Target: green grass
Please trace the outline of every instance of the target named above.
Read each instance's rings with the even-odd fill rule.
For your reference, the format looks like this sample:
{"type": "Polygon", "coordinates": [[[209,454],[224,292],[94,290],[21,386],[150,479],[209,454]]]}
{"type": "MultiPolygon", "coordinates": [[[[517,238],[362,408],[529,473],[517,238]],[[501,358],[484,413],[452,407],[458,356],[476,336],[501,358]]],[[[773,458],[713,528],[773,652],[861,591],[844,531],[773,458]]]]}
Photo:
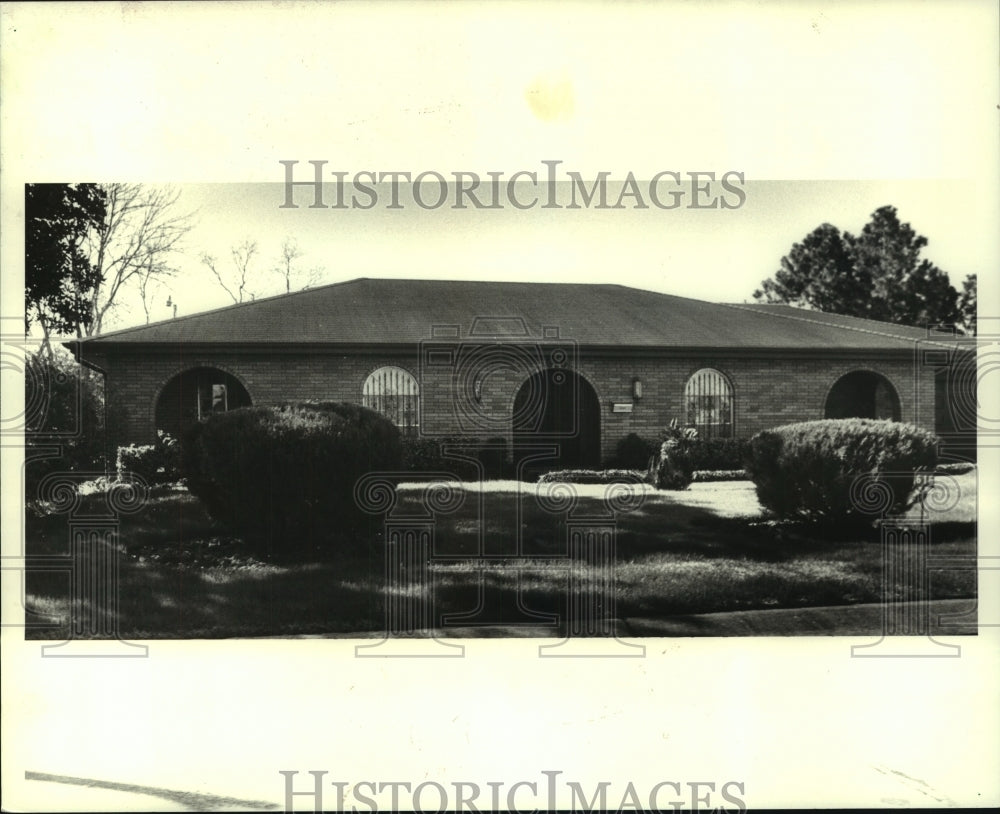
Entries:
{"type": "MultiPolygon", "coordinates": [[[[335,558],[313,563],[263,563],[246,555],[240,543],[214,524],[194,498],[182,490],[158,489],[139,513],[120,518],[117,629],[122,639],[197,638],[302,634],[378,634],[385,626],[386,593],[381,532],[339,545],[335,558]]],[[[882,600],[882,548],[877,530],[826,528],[768,521],[758,512],[750,483],[699,484],[682,493],[653,492],[639,510],[617,518],[616,616],[649,618],[724,611],[870,603],[882,600]]],[[[540,507],[532,484],[506,486],[513,491],[468,492],[459,510],[437,518],[431,589],[416,589],[415,602],[433,603],[433,614],[468,614],[465,623],[538,623],[548,614],[567,615],[568,586],[593,586],[601,573],[585,564],[567,564],[567,516],[540,507]],[[476,559],[479,550],[498,559],[483,567],[476,559]]],[[[975,555],[975,474],[958,475],[961,500],[947,512],[931,515],[933,554],[952,557],[975,555]]],[[[27,574],[27,609],[53,622],[51,627],[29,629],[28,638],[66,638],[69,614],[68,573],[36,570],[27,574]]],[[[69,535],[67,517],[34,507],[26,516],[28,556],[67,554],[69,535]]],[[[932,574],[929,599],[972,598],[976,591],[976,572],[951,570],[932,574]]],[[[574,517],[598,513],[602,487],[580,487],[574,517]]],[[[400,490],[396,516],[417,511],[418,492],[400,490]]],[[[99,506],[101,495],[90,495],[87,501],[99,506]]]]}

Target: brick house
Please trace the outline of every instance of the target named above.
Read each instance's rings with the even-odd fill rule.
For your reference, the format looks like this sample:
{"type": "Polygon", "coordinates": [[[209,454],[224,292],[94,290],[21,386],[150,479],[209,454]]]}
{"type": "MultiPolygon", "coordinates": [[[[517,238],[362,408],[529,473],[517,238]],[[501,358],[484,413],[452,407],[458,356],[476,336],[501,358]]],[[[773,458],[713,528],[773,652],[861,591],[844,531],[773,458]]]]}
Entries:
{"type": "Polygon", "coordinates": [[[361,403],[385,413],[410,435],[502,439],[509,445],[556,443],[561,465],[594,466],[613,455],[617,442],[630,433],[653,437],[674,418],[710,437],[747,437],[762,429],[795,421],[848,416],[888,418],[910,422],[940,433],[957,429],[946,377],[960,348],[956,338],[920,329],[775,305],[711,303],[615,285],[441,281],[363,278],[65,343],[80,362],[104,374],[110,445],[153,442],[158,428],[172,433],[212,411],[290,400],[318,399],[361,403]]]}

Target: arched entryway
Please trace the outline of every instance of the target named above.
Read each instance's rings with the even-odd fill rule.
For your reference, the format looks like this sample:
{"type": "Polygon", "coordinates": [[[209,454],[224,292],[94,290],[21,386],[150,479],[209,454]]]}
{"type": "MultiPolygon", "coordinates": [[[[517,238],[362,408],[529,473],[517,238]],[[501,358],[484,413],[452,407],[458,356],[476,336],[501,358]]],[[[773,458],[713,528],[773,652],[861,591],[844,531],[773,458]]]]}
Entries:
{"type": "Polygon", "coordinates": [[[161,391],[156,403],[155,414],[156,430],[167,432],[176,439],[190,425],[215,412],[222,412],[252,405],[250,396],[243,384],[231,374],[213,367],[197,367],[183,372],[170,379],[161,391]]]}
{"type": "Polygon", "coordinates": [[[858,418],[900,420],[900,404],[898,394],[889,380],[880,374],[870,371],[855,371],[842,376],[832,387],[827,397],[825,407],[825,417],[829,419],[858,418]]]}
{"type": "Polygon", "coordinates": [[[515,447],[519,444],[559,444],[559,456],[546,468],[594,468],[600,465],[600,409],[598,397],[588,381],[574,371],[549,369],[534,374],[527,379],[517,392],[513,407],[513,436],[515,447]]]}

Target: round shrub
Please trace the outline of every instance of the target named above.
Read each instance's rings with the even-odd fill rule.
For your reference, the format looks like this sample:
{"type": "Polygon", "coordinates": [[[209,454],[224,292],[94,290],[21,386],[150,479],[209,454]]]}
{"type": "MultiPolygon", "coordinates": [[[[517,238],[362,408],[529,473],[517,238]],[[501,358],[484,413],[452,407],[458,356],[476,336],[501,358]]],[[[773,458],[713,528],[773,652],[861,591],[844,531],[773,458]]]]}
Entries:
{"type": "Polygon", "coordinates": [[[747,473],[755,484],[758,498],[762,506],[781,517],[818,518],[869,518],[876,514],[897,514],[912,506],[916,471],[933,471],[937,458],[937,439],[933,434],[910,424],[890,421],[854,418],[797,423],[758,433],[751,439],[746,461],[747,473]]]}
{"type": "Polygon", "coordinates": [[[372,410],[348,403],[299,403],[251,407],[215,414],[192,427],[183,439],[182,464],[190,491],[202,500],[211,515],[263,556],[271,558],[294,558],[332,552],[334,542],[351,540],[370,525],[370,518],[354,501],[354,487],[358,478],[371,471],[399,469],[401,454],[400,432],[390,421],[372,410]]]}

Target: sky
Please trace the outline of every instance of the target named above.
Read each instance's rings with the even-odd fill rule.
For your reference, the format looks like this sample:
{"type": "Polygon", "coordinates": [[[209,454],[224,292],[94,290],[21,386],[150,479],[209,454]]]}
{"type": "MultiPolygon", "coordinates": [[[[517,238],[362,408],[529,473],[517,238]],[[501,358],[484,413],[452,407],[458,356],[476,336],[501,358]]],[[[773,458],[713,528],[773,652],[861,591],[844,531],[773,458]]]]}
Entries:
{"type": "MultiPolygon", "coordinates": [[[[293,287],[302,287],[311,271],[314,286],[365,277],[616,283],[705,300],[743,302],[778,269],[782,255],[824,221],[857,234],[878,206],[896,205],[901,219],[930,240],[923,254],[948,273],[957,289],[967,274],[987,274],[996,266],[972,235],[988,232],[987,212],[971,212],[961,204],[969,193],[965,183],[933,180],[861,181],[768,181],[745,179],[745,200],[740,208],[695,210],[683,206],[669,210],[632,208],[633,199],[626,199],[626,209],[568,208],[520,211],[510,206],[496,210],[420,209],[405,188],[400,191],[401,209],[391,210],[388,183],[378,189],[378,203],[373,209],[310,209],[312,190],[298,187],[294,192],[295,209],[286,208],[284,183],[179,185],[178,211],[194,213],[194,226],[171,261],[178,271],[155,294],[152,321],[171,317],[168,296],[180,315],[199,312],[233,302],[199,258],[204,252],[215,256],[220,269],[232,271],[231,248],[251,239],[258,243],[252,289],[258,297],[281,293],[284,282],[275,272],[285,238],[293,238],[302,253],[293,287]]],[[[106,330],[143,323],[145,315],[133,290],[106,326],[106,330]]],[[[425,203],[433,203],[438,190],[431,180],[425,203]]],[[[307,178],[311,169],[303,161],[295,178],[307,178]]],[[[329,184],[323,203],[333,204],[336,193],[329,184]]],[[[337,167],[351,176],[361,168],[337,167]]],[[[563,190],[559,201],[568,201],[570,192],[563,190]]],[[[545,170],[539,163],[525,170],[545,170]]]]}

